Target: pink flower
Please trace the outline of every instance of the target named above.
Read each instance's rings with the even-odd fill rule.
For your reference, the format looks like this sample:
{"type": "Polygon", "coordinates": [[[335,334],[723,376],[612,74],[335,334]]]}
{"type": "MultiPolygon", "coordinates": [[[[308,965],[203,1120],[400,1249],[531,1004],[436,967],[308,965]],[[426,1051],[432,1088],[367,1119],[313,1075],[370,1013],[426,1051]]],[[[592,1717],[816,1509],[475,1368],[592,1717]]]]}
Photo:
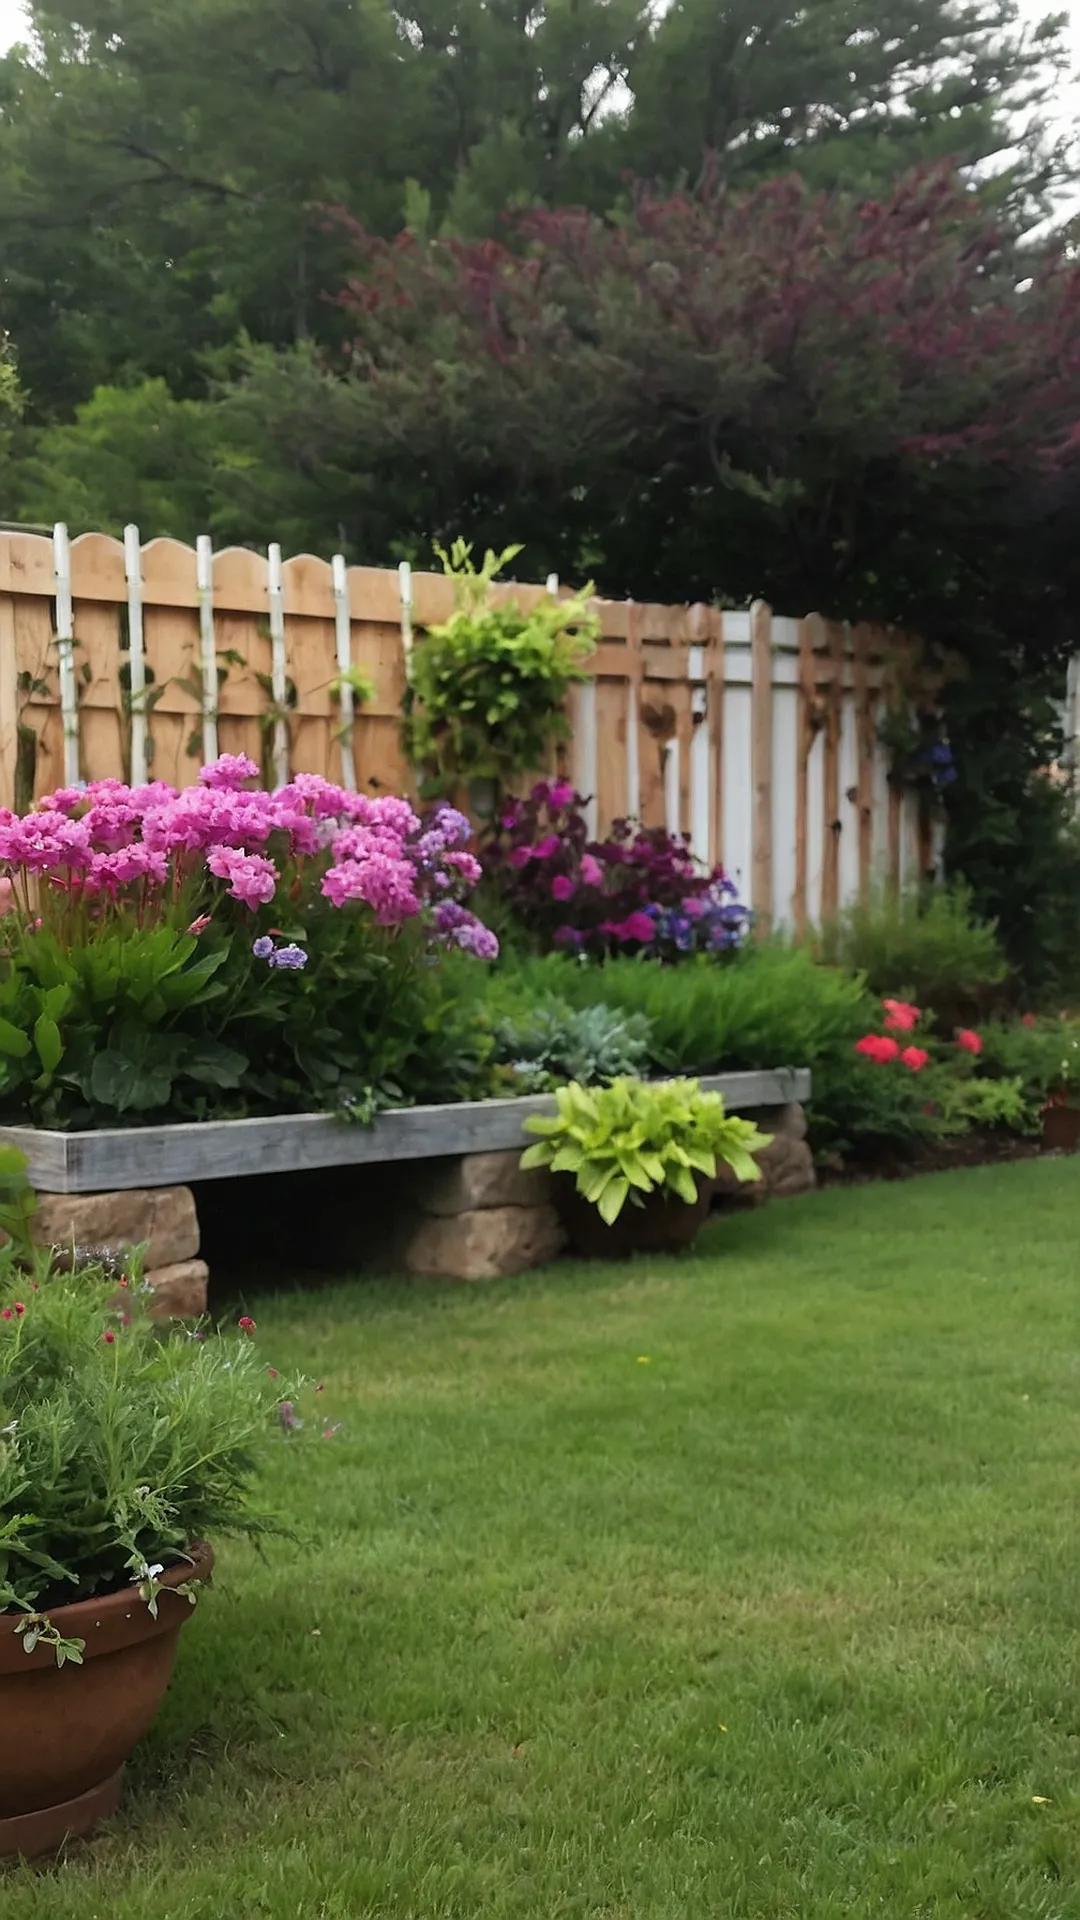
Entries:
{"type": "Polygon", "coordinates": [[[26,1308],[24,1303],[17,1301],[14,1304],[14,1313],[17,1317],[21,1317],[25,1314],[26,1308]]]}
{"type": "Polygon", "coordinates": [[[188,935],[198,937],[210,926],[212,919],[211,915],[202,915],[195,919],[186,930],[188,935]]]}
{"type": "Polygon", "coordinates": [[[552,897],[559,902],[565,902],[570,899],[575,890],[573,881],[568,875],[556,875],[552,880],[550,890],[552,897]]]}
{"type": "Polygon", "coordinates": [[[580,866],[580,876],[584,885],[592,887],[600,887],[603,883],[604,871],[599,861],[591,854],[586,853],[582,858],[580,866]]]}
{"type": "Polygon", "coordinates": [[[6,1307],[0,1311],[0,1319],[7,1320],[11,1320],[13,1317],[13,1312],[11,1308],[6,1307]]]}
{"type": "Polygon", "coordinates": [[[573,803],[576,797],[575,790],[572,784],[565,780],[558,780],[551,787],[549,797],[549,804],[556,809],[565,809],[573,803]]]}
{"type": "Polygon", "coordinates": [[[561,842],[560,837],[553,833],[544,837],[533,849],[533,854],[535,858],[542,860],[550,859],[560,850],[561,842]]]}
{"type": "Polygon", "coordinates": [[[866,1035],[855,1043],[855,1051],[867,1058],[879,1063],[891,1062],[899,1056],[900,1050],[897,1042],[888,1036],[866,1035]]]}
{"type": "Polygon", "coordinates": [[[913,1072],[921,1071],[928,1064],[930,1056],[926,1050],[914,1046],[910,1046],[902,1051],[899,1056],[902,1063],[913,1072]]]}
{"type": "Polygon", "coordinates": [[[655,936],[655,926],[649,915],[640,910],[632,913],[623,921],[617,922],[609,920],[602,923],[600,930],[621,941],[637,941],[642,943],[652,940],[655,936]]]}
{"type": "Polygon", "coordinates": [[[237,1324],[239,1330],[249,1337],[254,1335],[257,1329],[255,1319],[249,1315],[243,1315],[238,1319],[237,1324]]]}
{"type": "Polygon", "coordinates": [[[229,881],[229,895],[252,909],[269,903],[274,896],[278,880],[278,871],[271,861],[259,855],[247,854],[231,848],[216,848],[207,857],[207,868],[217,877],[229,881]]]}
{"type": "Polygon", "coordinates": [[[887,1017],[884,1024],[887,1031],[898,1032],[911,1032],[920,1020],[920,1010],[912,1004],[892,999],[885,999],[882,1004],[885,1009],[887,1017]]]}
{"type": "Polygon", "coordinates": [[[956,1035],[956,1043],[957,1047],[975,1056],[979,1055],[983,1049],[983,1043],[980,1036],[971,1029],[962,1029],[956,1035]]]}
{"type": "Polygon", "coordinates": [[[259,768],[246,754],[223,754],[214,762],[201,769],[199,779],[204,787],[220,790],[240,790],[246,783],[259,778],[259,768]]]}
{"type": "Polygon", "coordinates": [[[513,848],[509,856],[509,862],[512,867],[518,870],[522,869],[534,858],[534,849],[530,846],[523,845],[513,848]]]}

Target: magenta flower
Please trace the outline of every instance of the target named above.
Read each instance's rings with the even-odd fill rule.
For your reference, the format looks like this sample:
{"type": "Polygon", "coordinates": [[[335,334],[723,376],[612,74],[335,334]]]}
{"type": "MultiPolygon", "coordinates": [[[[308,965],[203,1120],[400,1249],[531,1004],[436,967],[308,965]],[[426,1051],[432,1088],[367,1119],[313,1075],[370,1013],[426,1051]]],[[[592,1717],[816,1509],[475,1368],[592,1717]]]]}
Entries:
{"type": "Polygon", "coordinates": [[[550,891],[553,898],[560,902],[566,902],[571,898],[575,890],[573,881],[569,876],[560,874],[555,876],[551,882],[550,891]]]}
{"type": "Polygon", "coordinates": [[[581,858],[580,873],[583,884],[590,887],[600,887],[603,883],[604,871],[599,861],[591,854],[587,853],[581,858]]]}
{"type": "Polygon", "coordinates": [[[243,754],[223,754],[214,762],[201,769],[199,779],[204,786],[211,789],[237,790],[259,777],[259,769],[249,757],[243,754]]]}
{"type": "Polygon", "coordinates": [[[231,848],[217,848],[207,857],[207,866],[210,872],[229,883],[228,889],[230,896],[252,909],[267,904],[274,897],[279,875],[273,863],[262,856],[244,853],[231,848]]]}

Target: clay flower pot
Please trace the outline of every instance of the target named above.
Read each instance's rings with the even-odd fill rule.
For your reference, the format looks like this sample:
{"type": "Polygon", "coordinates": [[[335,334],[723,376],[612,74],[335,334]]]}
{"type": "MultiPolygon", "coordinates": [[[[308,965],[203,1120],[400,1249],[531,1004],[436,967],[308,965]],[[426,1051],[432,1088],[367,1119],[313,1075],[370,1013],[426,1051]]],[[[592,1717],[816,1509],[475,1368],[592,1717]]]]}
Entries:
{"type": "Polygon", "coordinates": [[[556,1204],[574,1250],[588,1258],[623,1259],[638,1251],[671,1251],[690,1245],[709,1213],[712,1196],[712,1181],[698,1177],[698,1200],[692,1205],[658,1190],[646,1196],[640,1208],[627,1201],[617,1219],[610,1226],[602,1219],[596,1207],[578,1192],[574,1175],[556,1175],[554,1181],[556,1204]]]}
{"type": "Polygon", "coordinates": [[[1043,1151],[1075,1151],[1080,1143],[1080,1108],[1069,1105],[1054,1103],[1043,1108],[1041,1144],[1043,1151]]]}
{"type": "Polygon", "coordinates": [[[156,1716],[171,1674],[179,1632],[192,1610],[188,1598],[163,1589],[208,1576],[214,1562],[211,1547],[199,1543],[189,1550],[194,1565],[183,1562],[163,1574],[155,1618],[135,1586],[49,1611],[49,1620],[63,1637],[85,1640],[82,1665],[57,1665],[53,1647],[41,1641],[29,1655],[24,1649],[19,1615],[0,1612],[0,1860],[20,1855],[29,1860],[57,1851],[66,1839],[85,1836],[118,1806],[124,1764],[156,1716]]]}

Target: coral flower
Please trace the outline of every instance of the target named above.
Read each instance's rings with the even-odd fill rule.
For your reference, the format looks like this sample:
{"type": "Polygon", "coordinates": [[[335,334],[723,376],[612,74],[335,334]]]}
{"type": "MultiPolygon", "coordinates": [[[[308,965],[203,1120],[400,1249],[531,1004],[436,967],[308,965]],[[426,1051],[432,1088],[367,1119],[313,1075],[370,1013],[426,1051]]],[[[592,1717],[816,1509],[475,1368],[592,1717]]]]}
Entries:
{"type": "Polygon", "coordinates": [[[920,1071],[928,1064],[930,1056],[926,1050],[913,1046],[903,1050],[900,1055],[901,1062],[914,1073],[920,1071]]]}
{"type": "Polygon", "coordinates": [[[957,1047],[976,1056],[980,1054],[983,1048],[982,1038],[973,1030],[963,1029],[956,1034],[956,1043],[957,1047]]]}
{"type": "Polygon", "coordinates": [[[894,999],[884,999],[882,1003],[887,1015],[884,1025],[889,1032],[911,1032],[920,1020],[920,1010],[912,1004],[894,999]]]}
{"type": "Polygon", "coordinates": [[[855,1043],[855,1050],[864,1056],[879,1063],[883,1063],[896,1059],[900,1051],[897,1041],[887,1036],[867,1035],[855,1043]]]}

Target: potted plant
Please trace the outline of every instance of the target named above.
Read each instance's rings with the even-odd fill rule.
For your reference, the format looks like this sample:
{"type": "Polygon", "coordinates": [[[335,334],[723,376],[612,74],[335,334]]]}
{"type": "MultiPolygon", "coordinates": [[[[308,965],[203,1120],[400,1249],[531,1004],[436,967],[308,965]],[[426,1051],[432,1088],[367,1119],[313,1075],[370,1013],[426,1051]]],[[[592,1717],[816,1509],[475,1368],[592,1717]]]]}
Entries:
{"type": "Polygon", "coordinates": [[[542,1137],[521,1156],[523,1168],[548,1168],[556,1177],[556,1198],[574,1248],[590,1257],[623,1257],[636,1250],[662,1250],[690,1244],[708,1213],[718,1160],[725,1162],[741,1181],[762,1177],[753,1155],[770,1142],[754,1123],[726,1113],[721,1094],[703,1092],[697,1079],[678,1079],[655,1083],[622,1077],[606,1087],[586,1088],[576,1081],[556,1091],[557,1114],[526,1119],[525,1129],[542,1137]]]}
{"type": "Polygon", "coordinates": [[[210,1537],[270,1530],[249,1500],[262,1436],[268,1433],[281,1396],[251,1346],[254,1322],[242,1318],[235,1338],[159,1325],[148,1316],[148,1293],[135,1270],[121,1276],[71,1257],[64,1264],[41,1252],[28,1264],[13,1239],[0,1254],[0,1767],[0,1858],[38,1857],[87,1832],[117,1805],[125,1761],[152,1723],[168,1683],[179,1634],[214,1563],[210,1537]]]}
{"type": "Polygon", "coordinates": [[[1051,1084],[1041,1114],[1041,1144],[1044,1151],[1075,1151],[1080,1143],[1080,1105],[1077,1101],[1077,1084],[1080,1079],[1080,1037],[1067,1035],[1062,1038],[1060,1059],[1054,1063],[1051,1084]]]}

